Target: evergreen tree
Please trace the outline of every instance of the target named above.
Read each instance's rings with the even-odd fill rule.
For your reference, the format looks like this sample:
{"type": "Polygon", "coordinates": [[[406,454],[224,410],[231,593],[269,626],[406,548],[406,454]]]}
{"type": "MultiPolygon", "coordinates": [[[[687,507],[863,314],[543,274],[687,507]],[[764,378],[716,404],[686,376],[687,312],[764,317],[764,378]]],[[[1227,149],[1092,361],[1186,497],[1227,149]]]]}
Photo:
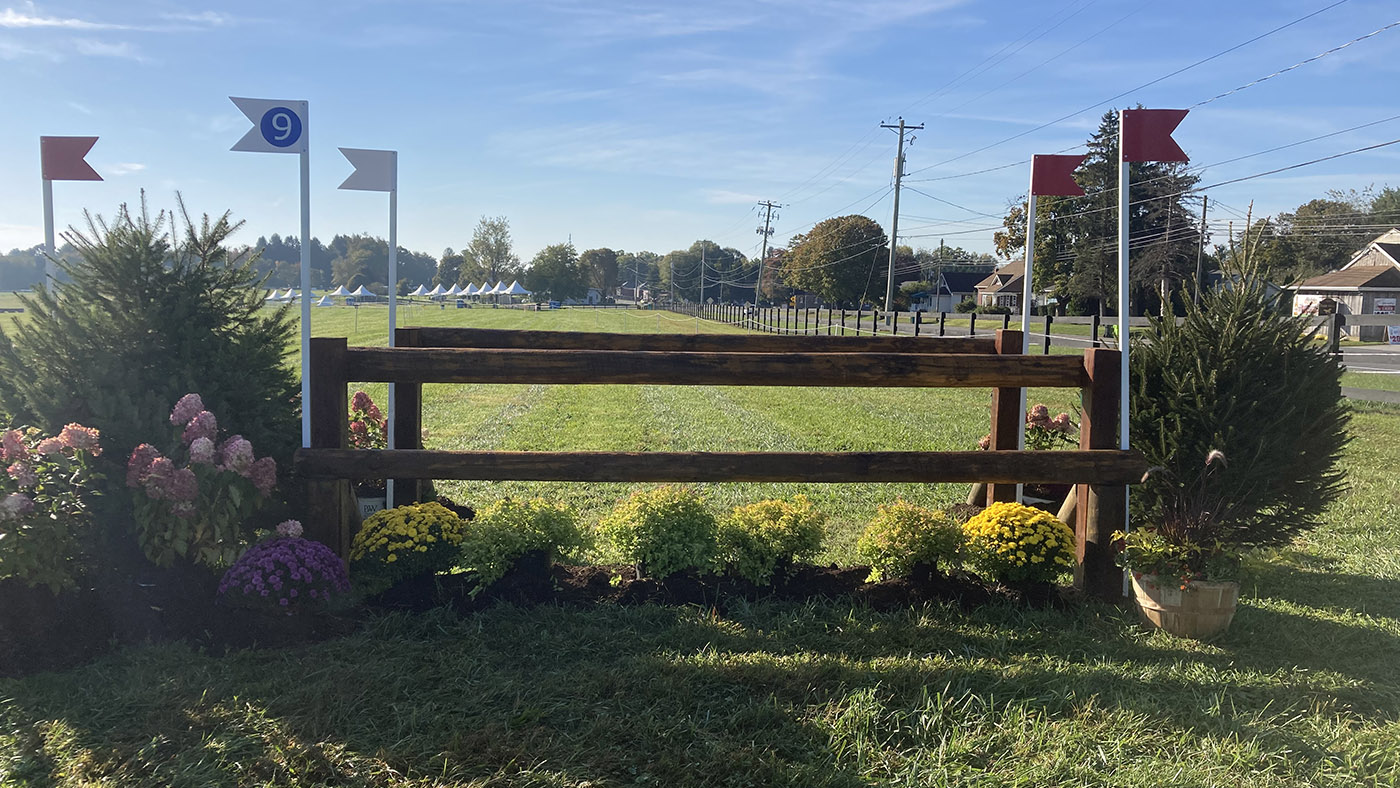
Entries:
{"type": "Polygon", "coordinates": [[[213,221],[206,215],[197,227],[184,216],[182,238],[172,242],[164,212],[152,221],[144,205],[135,216],[123,204],[111,223],[88,216],[87,232],[71,231],[64,236],[77,248],[76,259],[58,262],[72,282],[59,282],[52,294],[42,289],[21,297],[29,318],[0,333],[0,402],[16,420],[53,432],[74,421],[100,429],[107,458],[122,464],[135,445],[168,436],[170,408],[185,394],[196,391],[228,432],[242,434],[263,452],[286,464],[300,437],[297,408],[298,380],[285,359],[297,327],[291,308],[266,309],[261,280],[249,259],[231,255],[224,243],[240,226],[225,214],[213,221]]]}

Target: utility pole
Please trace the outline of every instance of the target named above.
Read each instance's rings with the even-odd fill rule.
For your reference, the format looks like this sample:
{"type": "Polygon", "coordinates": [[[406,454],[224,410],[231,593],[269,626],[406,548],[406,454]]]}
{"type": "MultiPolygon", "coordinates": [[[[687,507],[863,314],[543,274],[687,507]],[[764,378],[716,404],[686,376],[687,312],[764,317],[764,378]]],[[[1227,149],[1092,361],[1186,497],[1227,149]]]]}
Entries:
{"type": "Polygon", "coordinates": [[[881,124],[881,128],[898,129],[899,138],[894,172],[895,178],[893,212],[890,240],[889,265],[886,296],[884,306],[886,324],[889,323],[893,304],[894,270],[897,253],[897,237],[899,213],[899,202],[902,177],[904,170],[904,150],[906,130],[923,130],[923,124],[909,127],[901,116],[897,126],[889,124],[881,124]]]}
{"type": "Polygon", "coordinates": [[[704,303],[704,284],[705,262],[705,253],[706,249],[702,241],[702,250],[699,271],[699,293],[698,302],[702,307],[704,303]]]}
{"type": "Polygon", "coordinates": [[[764,263],[766,262],[766,255],[768,240],[773,233],[772,222],[775,217],[772,212],[780,206],[770,201],[765,201],[757,204],[765,209],[765,223],[763,228],[755,231],[762,236],[762,249],[759,261],[757,278],[755,288],[755,298],[754,303],[755,309],[759,308],[761,297],[761,287],[764,263]]]}
{"type": "Polygon", "coordinates": [[[1206,234],[1206,216],[1208,201],[1208,195],[1202,195],[1203,199],[1200,230],[1196,269],[1196,279],[1194,291],[1194,303],[1199,306],[1201,289],[1204,285],[1203,278],[1203,251],[1206,234]]]}

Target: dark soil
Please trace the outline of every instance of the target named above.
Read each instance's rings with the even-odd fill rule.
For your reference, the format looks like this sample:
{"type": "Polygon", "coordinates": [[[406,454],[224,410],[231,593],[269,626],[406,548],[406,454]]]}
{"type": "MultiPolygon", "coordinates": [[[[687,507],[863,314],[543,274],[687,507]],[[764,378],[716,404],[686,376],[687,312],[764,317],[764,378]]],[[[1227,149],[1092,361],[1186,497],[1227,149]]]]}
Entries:
{"type": "Polygon", "coordinates": [[[134,550],[127,555],[114,554],[85,590],[57,595],[11,582],[0,582],[0,676],[64,669],[90,660],[118,645],[181,640],[214,654],[242,648],[298,646],[348,634],[373,610],[423,611],[444,605],[466,614],[499,603],[527,606],[555,604],[573,607],[652,604],[701,605],[724,611],[730,604],[760,600],[851,599],[877,610],[899,609],[927,602],[949,602],[967,609],[999,600],[1036,607],[1065,604],[1058,589],[1048,584],[1015,589],[992,585],[971,574],[945,574],[923,567],[904,578],[868,583],[869,568],[796,564],[781,571],[767,587],[725,576],[687,572],[660,579],[638,577],[635,567],[551,564],[542,552],[526,556],[500,580],[479,592],[473,574],[428,575],[366,600],[362,606],[336,614],[283,615],[216,605],[217,576],[196,566],[155,567],[134,550]]]}

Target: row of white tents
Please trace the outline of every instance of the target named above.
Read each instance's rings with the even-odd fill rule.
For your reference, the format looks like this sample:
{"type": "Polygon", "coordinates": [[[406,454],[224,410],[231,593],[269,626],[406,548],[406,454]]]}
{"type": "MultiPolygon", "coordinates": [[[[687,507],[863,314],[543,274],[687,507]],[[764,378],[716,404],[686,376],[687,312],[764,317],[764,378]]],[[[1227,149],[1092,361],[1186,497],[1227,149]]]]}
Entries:
{"type": "MultiPolygon", "coordinates": [[[[423,285],[419,285],[409,296],[434,298],[490,296],[524,296],[533,294],[514,281],[507,286],[503,280],[493,285],[484,282],[479,287],[470,283],[464,288],[455,284],[450,288],[443,288],[440,284],[429,290],[423,285]]],[[[362,285],[352,292],[341,285],[335,290],[321,297],[317,304],[321,306],[333,305],[332,297],[374,297],[376,295],[362,285]]],[[[270,291],[265,300],[269,302],[291,303],[300,299],[300,291],[289,288],[283,293],[279,293],[275,290],[270,291]]]]}
{"type": "Polygon", "coordinates": [[[503,295],[507,296],[524,295],[530,295],[531,292],[522,287],[517,280],[506,286],[503,280],[493,285],[484,282],[479,286],[470,283],[464,288],[456,284],[450,288],[444,289],[441,284],[436,285],[432,290],[428,290],[424,285],[420,285],[408,295],[434,298],[439,297],[474,296],[490,296],[503,295]]]}

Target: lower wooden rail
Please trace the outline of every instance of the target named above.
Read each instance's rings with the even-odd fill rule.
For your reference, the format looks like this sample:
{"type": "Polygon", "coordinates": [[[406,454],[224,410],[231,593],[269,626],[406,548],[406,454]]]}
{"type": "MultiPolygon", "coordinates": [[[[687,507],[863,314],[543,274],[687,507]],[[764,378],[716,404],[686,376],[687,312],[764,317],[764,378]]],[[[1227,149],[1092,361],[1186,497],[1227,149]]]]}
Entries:
{"type": "Polygon", "coordinates": [[[486,480],[652,482],[803,482],[838,483],[901,482],[938,483],[1086,483],[1123,485],[1138,481],[1148,467],[1140,452],[1115,450],[1021,451],[784,453],[780,452],[530,452],[491,451],[302,449],[295,454],[294,470],[306,479],[385,478],[486,480]]]}

